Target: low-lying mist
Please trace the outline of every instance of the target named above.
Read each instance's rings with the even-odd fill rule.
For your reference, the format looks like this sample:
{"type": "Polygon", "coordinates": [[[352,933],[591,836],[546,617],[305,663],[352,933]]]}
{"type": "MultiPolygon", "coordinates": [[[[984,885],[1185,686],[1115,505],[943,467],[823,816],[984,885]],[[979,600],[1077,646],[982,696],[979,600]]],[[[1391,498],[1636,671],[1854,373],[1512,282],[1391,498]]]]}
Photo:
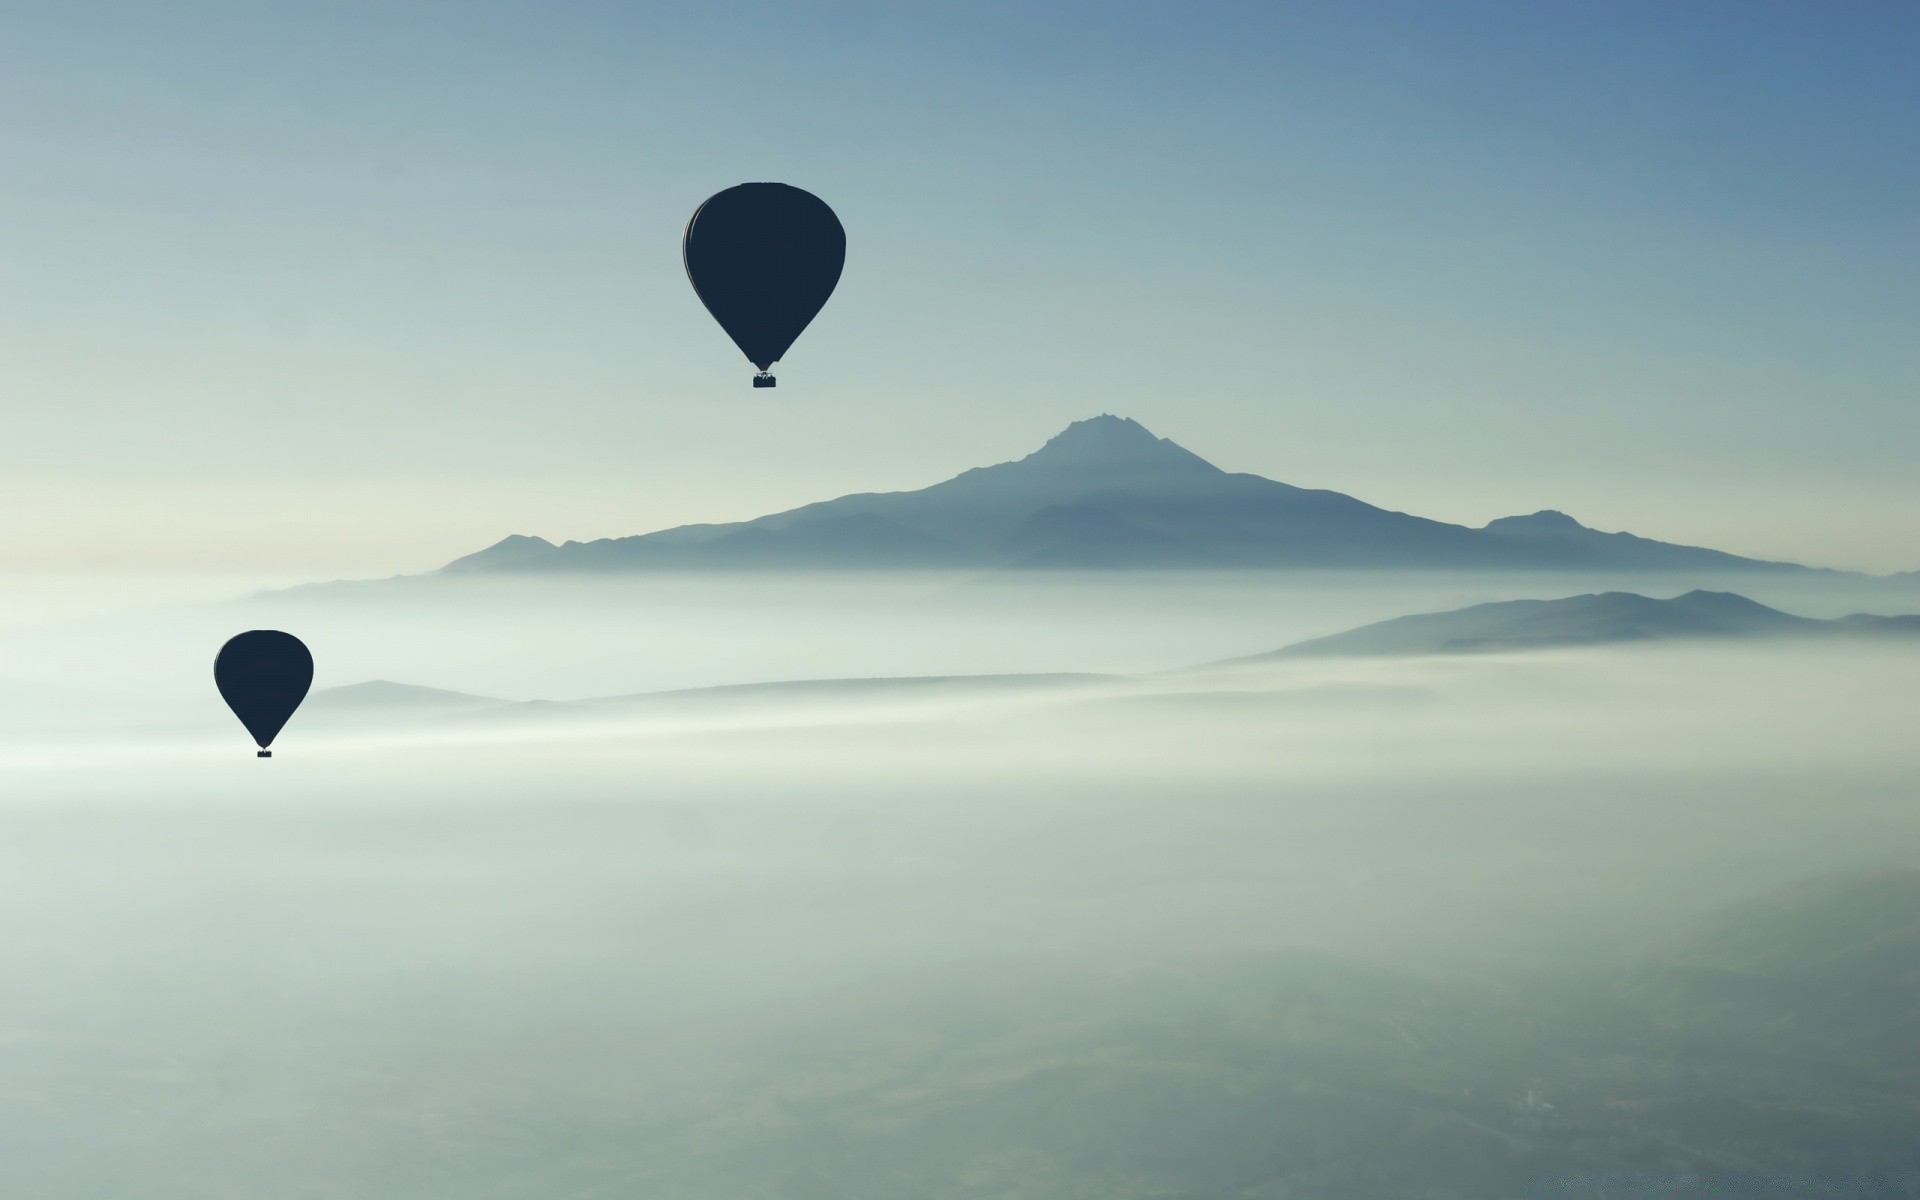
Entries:
{"type": "MultiPolygon", "coordinates": [[[[1192,667],[1404,612],[1500,597],[1472,579],[1385,584],[1108,579],[998,587],[897,577],[870,594],[818,579],[731,609],[686,582],[520,608],[521,637],[505,632],[509,599],[267,600],[13,634],[7,675],[23,716],[0,741],[0,1138],[0,1194],[83,1198],[728,1196],[1417,1195],[1364,1163],[1397,1163],[1432,1196],[1522,1195],[1527,1180],[1651,1172],[1907,1170],[1875,1104],[1916,1098],[1912,1050],[1876,1051],[1871,1087],[1849,1053],[1797,1044],[1791,1073],[1705,1037],[1761,1002],[1723,980],[1711,1003],[1648,973],[1751,905],[1822,879],[1902,880],[1919,865],[1920,649],[1897,644],[1699,645],[1192,667]],[[566,699],[776,680],[1003,673],[999,679],[756,686],[570,704],[480,704],[365,690],[315,695],[262,762],[211,693],[211,652],[228,632],[261,624],[304,631],[329,686],[382,677],[500,697],[566,699]],[[52,687],[94,685],[45,670],[65,646],[130,655],[119,705],[67,722],[52,687]],[[1853,1120],[1842,1141],[1765,1131],[1814,1097],[1853,1120]]],[[[1848,930],[1906,954],[1898,889],[1891,917],[1850,915],[1808,942],[1840,951],[1848,930]]],[[[1869,987],[1858,1029],[1893,1029],[1915,999],[1895,976],[1869,987]]]]}
{"type": "Polygon", "coordinates": [[[247,601],[211,603],[209,585],[169,578],[71,581],[61,588],[12,586],[0,594],[0,697],[85,694],[154,702],[174,713],[219,705],[204,681],[215,649],[236,631],[257,627],[286,629],[313,647],[320,688],[382,678],[507,698],[571,699],[666,689],[839,677],[1056,672],[1133,673],[1159,671],[1256,653],[1391,617],[1500,600],[1626,589],[1664,598],[1697,587],[1733,591],[1804,616],[1920,612],[1920,581],[1797,573],[1698,578],[1419,572],[1096,572],[846,572],[439,577],[255,591],[247,601]]]}

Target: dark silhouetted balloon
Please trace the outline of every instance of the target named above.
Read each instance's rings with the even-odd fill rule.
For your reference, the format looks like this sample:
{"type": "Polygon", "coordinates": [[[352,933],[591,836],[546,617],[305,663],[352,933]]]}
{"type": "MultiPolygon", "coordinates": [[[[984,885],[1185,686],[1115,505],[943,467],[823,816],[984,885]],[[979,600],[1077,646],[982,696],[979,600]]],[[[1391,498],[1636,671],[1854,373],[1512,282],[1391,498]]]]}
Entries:
{"type": "Polygon", "coordinates": [[[835,214],[822,200],[803,190],[779,183],[745,183],[717,193],[702,204],[689,221],[683,239],[683,256],[689,279],[704,305],[759,372],[754,381],[756,388],[775,385],[769,371],[822,308],[838,283],[845,259],[845,233],[835,214]]]}
{"type": "Polygon", "coordinates": [[[220,650],[213,670],[220,694],[260,747],[258,757],[272,757],[268,748],[306,696],[313,677],[313,660],[306,646],[295,636],[277,630],[254,630],[235,635],[220,650]]]}

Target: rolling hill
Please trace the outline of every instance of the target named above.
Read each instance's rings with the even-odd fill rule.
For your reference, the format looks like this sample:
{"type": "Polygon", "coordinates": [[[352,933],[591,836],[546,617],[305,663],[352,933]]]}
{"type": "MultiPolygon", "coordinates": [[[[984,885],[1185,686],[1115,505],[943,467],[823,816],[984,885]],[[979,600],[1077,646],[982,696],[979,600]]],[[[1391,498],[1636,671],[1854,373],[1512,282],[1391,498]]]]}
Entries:
{"type": "Polygon", "coordinates": [[[1831,621],[1789,615],[1733,593],[1694,591],[1666,600],[1626,592],[1591,594],[1552,600],[1518,600],[1477,605],[1451,611],[1404,616],[1284,647],[1253,659],[1428,654],[1516,650],[1674,639],[1881,636],[1901,637],[1920,635],[1920,616],[1875,616],[1858,614],[1831,621]]]}

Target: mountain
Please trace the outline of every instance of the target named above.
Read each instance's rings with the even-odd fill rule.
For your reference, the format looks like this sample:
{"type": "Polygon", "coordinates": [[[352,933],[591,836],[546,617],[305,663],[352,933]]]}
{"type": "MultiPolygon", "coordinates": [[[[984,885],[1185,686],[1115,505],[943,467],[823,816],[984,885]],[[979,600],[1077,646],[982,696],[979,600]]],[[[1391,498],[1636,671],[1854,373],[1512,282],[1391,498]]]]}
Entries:
{"type": "Polygon", "coordinates": [[[1608,568],[1643,570],[1802,571],[1809,569],[1592,529],[1557,511],[1505,518],[1477,529],[1382,509],[1338,492],[1300,488],[1251,474],[1225,472],[1128,418],[1104,415],[1074,423],[1023,459],[970,470],[920,491],[854,494],[738,523],[689,525],[638,536],[559,544],[519,534],[447,564],[440,573],[807,568],[1608,568]]]}
{"type": "Polygon", "coordinates": [[[1291,645],[1256,659],[1320,656],[1374,656],[1512,650],[1686,638],[1802,637],[1828,635],[1920,635],[1920,616],[1883,617],[1858,614],[1829,621],[1789,615],[1733,593],[1695,591],[1665,601],[1625,591],[1582,595],[1554,600],[1521,600],[1483,604],[1445,612],[1410,615],[1291,645]]]}

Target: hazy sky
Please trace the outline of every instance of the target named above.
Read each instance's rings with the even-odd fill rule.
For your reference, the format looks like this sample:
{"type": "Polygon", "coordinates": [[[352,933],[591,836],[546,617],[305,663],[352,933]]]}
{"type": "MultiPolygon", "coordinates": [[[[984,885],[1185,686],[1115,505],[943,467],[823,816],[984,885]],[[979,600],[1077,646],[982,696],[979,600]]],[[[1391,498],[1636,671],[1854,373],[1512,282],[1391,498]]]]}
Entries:
{"type": "Polygon", "coordinates": [[[311,3],[0,3],[0,567],[233,566],[378,571],[426,569],[513,531],[582,539],[755,514],[850,491],[912,487],[1027,452],[1068,421],[1106,410],[1134,417],[1219,464],[1463,523],[1556,506],[1592,524],[1763,555],[1877,569],[1920,568],[1920,71],[1920,9],[1908,3],[993,4],[311,3]],[[840,212],[851,242],[841,290],[764,391],[691,294],[677,258],[683,221],[710,192],[760,178],[808,187],[840,212]]]}

